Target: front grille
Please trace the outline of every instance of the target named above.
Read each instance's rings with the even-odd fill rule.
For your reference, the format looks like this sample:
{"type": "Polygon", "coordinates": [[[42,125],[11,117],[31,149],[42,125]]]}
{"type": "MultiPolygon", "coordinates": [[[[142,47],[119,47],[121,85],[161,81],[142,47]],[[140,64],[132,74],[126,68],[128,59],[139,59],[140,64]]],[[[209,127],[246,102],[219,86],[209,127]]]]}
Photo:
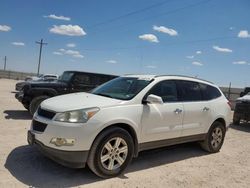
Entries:
{"type": "Polygon", "coordinates": [[[55,115],[55,112],[48,111],[43,109],[40,107],[38,108],[38,112],[37,112],[39,116],[40,116],[44,117],[48,119],[52,119],[55,115]]]}
{"type": "Polygon", "coordinates": [[[36,131],[43,132],[44,132],[47,126],[47,124],[41,122],[35,121],[37,120],[32,120],[32,129],[36,131]]]}

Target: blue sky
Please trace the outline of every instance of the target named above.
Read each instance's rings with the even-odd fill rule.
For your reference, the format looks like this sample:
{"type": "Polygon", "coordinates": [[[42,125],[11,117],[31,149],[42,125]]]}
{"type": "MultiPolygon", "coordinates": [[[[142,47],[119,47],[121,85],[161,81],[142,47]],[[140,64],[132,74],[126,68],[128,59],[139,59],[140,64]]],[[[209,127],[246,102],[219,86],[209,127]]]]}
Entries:
{"type": "Polygon", "coordinates": [[[43,47],[41,73],[55,73],[60,74],[65,70],[76,70],[115,74],[145,73],[150,74],[177,74],[195,76],[212,81],[219,85],[227,85],[232,81],[232,86],[239,87],[250,85],[250,0],[244,0],[135,0],[107,0],[103,1],[91,0],[76,0],[72,1],[60,0],[2,0],[0,8],[0,66],[3,67],[3,59],[6,54],[8,60],[6,69],[30,72],[37,72],[39,46],[34,43],[42,38],[49,44],[43,47]]]}

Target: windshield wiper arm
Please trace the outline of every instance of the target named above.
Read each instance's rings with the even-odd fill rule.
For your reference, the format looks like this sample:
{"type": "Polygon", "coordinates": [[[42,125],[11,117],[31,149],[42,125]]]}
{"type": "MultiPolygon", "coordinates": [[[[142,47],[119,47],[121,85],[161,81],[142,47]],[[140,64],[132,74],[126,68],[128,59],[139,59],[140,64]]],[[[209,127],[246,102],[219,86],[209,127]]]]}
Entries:
{"type": "Polygon", "coordinates": [[[113,98],[111,95],[102,93],[94,93],[94,94],[106,97],[113,98]]]}

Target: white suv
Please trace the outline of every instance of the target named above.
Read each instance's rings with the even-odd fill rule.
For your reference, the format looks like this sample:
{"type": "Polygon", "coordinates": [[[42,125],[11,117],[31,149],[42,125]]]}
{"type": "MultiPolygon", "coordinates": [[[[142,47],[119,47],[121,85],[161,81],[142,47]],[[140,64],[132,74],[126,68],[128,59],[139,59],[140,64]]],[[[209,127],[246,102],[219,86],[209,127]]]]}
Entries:
{"type": "Polygon", "coordinates": [[[66,166],[77,168],[84,167],[86,163],[93,172],[99,176],[106,178],[116,176],[122,173],[133,157],[136,157],[140,151],[165,146],[187,142],[199,141],[204,150],[214,153],[219,151],[223,143],[226,131],[229,124],[231,110],[228,101],[218,87],[211,83],[203,80],[182,76],[127,75],[112,80],[98,87],[90,93],[77,93],[59,96],[45,100],[34,115],[30,131],[28,133],[28,141],[30,145],[34,144],[46,155],[57,162],[66,166]]]}

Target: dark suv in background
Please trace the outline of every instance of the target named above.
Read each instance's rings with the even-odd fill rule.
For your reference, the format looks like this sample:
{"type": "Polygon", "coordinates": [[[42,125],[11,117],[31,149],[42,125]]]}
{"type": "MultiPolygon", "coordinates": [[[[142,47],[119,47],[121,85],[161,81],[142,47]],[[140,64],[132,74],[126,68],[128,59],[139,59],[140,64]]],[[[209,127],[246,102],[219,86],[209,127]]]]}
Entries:
{"type": "Polygon", "coordinates": [[[21,102],[26,109],[33,115],[40,104],[44,100],[51,97],[64,94],[78,92],[87,92],[108,81],[118,76],[104,74],[84,72],[74,71],[65,71],[60,77],[57,81],[51,82],[28,82],[23,86],[22,90],[15,95],[16,99],[21,102]]]}

